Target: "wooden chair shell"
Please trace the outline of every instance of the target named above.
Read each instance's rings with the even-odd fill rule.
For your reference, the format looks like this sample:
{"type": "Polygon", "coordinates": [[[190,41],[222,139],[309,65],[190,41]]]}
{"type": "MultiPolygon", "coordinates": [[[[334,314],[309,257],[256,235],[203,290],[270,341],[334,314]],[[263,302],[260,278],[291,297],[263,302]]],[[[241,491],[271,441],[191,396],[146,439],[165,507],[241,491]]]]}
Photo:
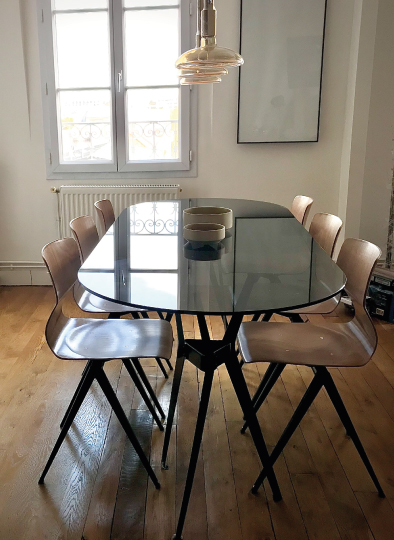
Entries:
{"type": "Polygon", "coordinates": [[[313,217],[310,225],[309,232],[314,239],[330,256],[332,258],[336,244],[342,225],[342,220],[338,217],[334,215],[325,213],[316,213],[313,217]]]}
{"type": "Polygon", "coordinates": [[[311,207],[313,203],[313,199],[306,196],[299,195],[294,198],[290,209],[294,216],[301,224],[305,226],[311,207]]]}
{"type": "Polygon", "coordinates": [[[108,199],[103,199],[94,203],[98,220],[100,237],[101,237],[105,234],[115,221],[115,216],[113,207],[112,202],[108,199]]]}

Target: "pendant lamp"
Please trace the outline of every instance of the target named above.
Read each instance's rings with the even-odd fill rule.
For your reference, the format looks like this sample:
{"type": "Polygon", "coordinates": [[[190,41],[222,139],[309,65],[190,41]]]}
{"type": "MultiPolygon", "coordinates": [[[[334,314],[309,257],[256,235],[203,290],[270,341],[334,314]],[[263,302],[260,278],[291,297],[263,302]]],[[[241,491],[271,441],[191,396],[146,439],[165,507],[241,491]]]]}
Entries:
{"type": "Polygon", "coordinates": [[[197,0],[197,21],[196,48],[183,53],[174,64],[179,71],[180,82],[182,85],[212,83],[221,81],[221,76],[226,75],[228,67],[238,67],[244,63],[243,58],[237,53],[227,48],[219,47],[216,43],[216,10],[212,0],[203,0],[203,8],[202,5],[202,0],[197,0]]]}

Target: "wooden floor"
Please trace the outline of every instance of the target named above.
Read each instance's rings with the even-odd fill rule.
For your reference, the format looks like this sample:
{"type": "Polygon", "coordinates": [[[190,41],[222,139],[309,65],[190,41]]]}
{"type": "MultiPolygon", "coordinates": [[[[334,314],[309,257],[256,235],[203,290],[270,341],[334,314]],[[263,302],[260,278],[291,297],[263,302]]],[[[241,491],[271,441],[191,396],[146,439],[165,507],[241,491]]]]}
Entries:
{"type": "MultiPolygon", "coordinates": [[[[90,540],[170,540],[174,532],[187,469],[202,377],[187,361],[169,455],[169,471],[159,469],[163,435],[155,426],[119,361],[108,362],[106,371],[162,484],[160,492],[154,489],[98,388],[93,387],[48,474],[44,486],[38,486],[37,481],[59,431],[59,423],[80,377],[84,363],[63,362],[55,358],[45,343],[43,330],[54,300],[52,289],[44,287],[1,287],[0,296],[0,539],[5,540],[79,539],[90,540]]],[[[184,540],[304,540],[309,539],[394,540],[394,325],[376,322],[380,343],[372,361],[362,369],[332,370],[332,374],[387,495],[387,499],[379,499],[372,483],[325,393],[321,392],[275,467],[283,497],[283,502],[275,503],[267,486],[256,496],[251,495],[250,488],[260,468],[250,435],[240,435],[241,413],[225,369],[221,368],[216,372],[200,458],[184,533],[184,540]]],[[[311,378],[310,369],[287,367],[258,415],[268,446],[274,445],[311,378]]],[[[152,359],[144,364],[164,409],[168,408],[172,377],[166,382],[152,359]]],[[[264,371],[264,366],[246,366],[244,370],[250,390],[254,391],[264,371]]],[[[185,316],[184,321],[186,336],[192,337],[198,333],[193,317],[185,316]]],[[[213,336],[220,337],[222,330],[220,319],[212,316],[209,326],[213,336]]]]}

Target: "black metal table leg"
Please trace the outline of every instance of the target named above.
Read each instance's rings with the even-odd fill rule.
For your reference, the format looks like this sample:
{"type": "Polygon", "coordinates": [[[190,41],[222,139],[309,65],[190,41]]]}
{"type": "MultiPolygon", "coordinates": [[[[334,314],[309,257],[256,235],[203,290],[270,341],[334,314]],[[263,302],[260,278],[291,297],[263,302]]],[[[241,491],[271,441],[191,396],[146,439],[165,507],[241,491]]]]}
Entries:
{"type": "Polygon", "coordinates": [[[162,469],[168,469],[167,460],[167,456],[170,440],[173,422],[179,391],[185,359],[184,354],[184,338],[182,322],[180,314],[176,314],[176,318],[178,338],[178,348],[173,381],[166,427],[162,453],[162,469]]]}
{"type": "Polygon", "coordinates": [[[204,314],[197,315],[201,335],[201,339],[183,340],[183,334],[180,315],[177,315],[178,336],[182,335],[175,372],[166,432],[166,436],[163,454],[162,466],[166,467],[166,460],[173,416],[175,408],[185,357],[199,369],[205,373],[189,466],[177,527],[173,540],[182,540],[182,534],[193,483],[203,432],[214,372],[219,365],[225,364],[246,420],[250,426],[251,434],[264,468],[268,469],[268,478],[273,494],[274,500],[279,502],[282,498],[275,474],[269,460],[269,456],[262,433],[255,414],[249,392],[235,352],[235,342],[243,315],[239,313],[233,315],[225,328],[225,333],[222,340],[211,340],[204,314]]]}
{"type": "Polygon", "coordinates": [[[183,529],[190,497],[201,444],[206,416],[212,385],[214,372],[214,369],[205,371],[204,381],[202,389],[199,409],[197,419],[195,432],[188,471],[186,481],[185,488],[180,511],[176,533],[173,537],[173,540],[182,540],[182,533],[183,529]]]}

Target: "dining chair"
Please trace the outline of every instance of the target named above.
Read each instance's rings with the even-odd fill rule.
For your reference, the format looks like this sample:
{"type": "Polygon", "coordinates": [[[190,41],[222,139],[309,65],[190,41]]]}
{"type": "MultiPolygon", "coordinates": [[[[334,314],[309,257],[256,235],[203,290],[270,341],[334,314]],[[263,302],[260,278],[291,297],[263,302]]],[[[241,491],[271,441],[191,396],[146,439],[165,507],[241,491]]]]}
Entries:
{"type": "Polygon", "coordinates": [[[96,201],[94,204],[99,225],[99,229],[100,237],[104,236],[104,235],[115,221],[115,216],[113,207],[112,202],[108,199],[102,199],[104,200],[96,201]]]}
{"type": "Polygon", "coordinates": [[[68,318],[63,312],[63,306],[76,281],[80,263],[78,247],[74,239],[65,238],[46,245],[41,252],[51,277],[56,296],[56,302],[46,326],[45,334],[48,345],[54,354],[62,360],[87,361],[83,376],[79,385],[79,390],[74,396],[68,408],[60,433],[39,481],[42,483],[68,431],[94,380],[99,384],[154,484],[158,489],[160,485],[138,441],[103,369],[105,363],[113,359],[121,359],[136,385],[141,387],[132,363],[141,358],[160,357],[167,358],[171,356],[173,337],[171,325],[167,321],[140,319],[136,320],[124,319],[115,320],[82,318],[68,318]]]}
{"type": "MultiPolygon", "coordinates": [[[[117,303],[102,299],[86,291],[82,285],[77,281],[74,290],[74,296],[78,305],[83,311],[93,313],[109,313],[109,318],[120,318],[122,315],[131,314],[133,318],[137,319],[141,317],[145,318],[149,318],[147,311],[143,309],[126,306],[117,303]]],[[[82,216],[71,220],[70,225],[74,239],[76,240],[80,253],[81,263],[84,263],[98,243],[99,237],[95,223],[91,216],[82,216]]],[[[156,358],[157,363],[165,378],[169,378],[160,358],[156,358]]],[[[168,359],[167,363],[170,370],[174,369],[168,359]]]]}
{"type": "MultiPolygon", "coordinates": [[[[377,489],[380,496],[385,496],[329,371],[328,367],[343,368],[360,367],[368,363],[377,346],[377,334],[372,321],[365,307],[365,300],[372,272],[381,252],[377,246],[366,241],[351,238],[345,240],[339,254],[337,263],[347,277],[346,289],[353,302],[355,313],[351,321],[344,323],[326,323],[318,326],[311,323],[305,324],[293,324],[254,322],[242,323],[238,337],[240,349],[245,362],[270,362],[264,384],[261,384],[253,399],[255,411],[260,407],[287,364],[312,367],[314,376],[298,406],[273,451],[269,461],[274,464],[319,392],[324,387],[336,410],[348,434],[352,440],[377,489]]],[[[266,476],[266,471],[262,470],[251,491],[256,492],[266,476]]],[[[247,428],[245,422],[242,432],[247,428]]]]}
{"type": "MultiPolygon", "coordinates": [[[[324,213],[318,213],[313,216],[310,226],[309,232],[313,238],[332,259],[341,228],[343,224],[341,219],[335,215],[324,213]]],[[[298,319],[301,315],[324,314],[328,314],[333,312],[339,304],[340,296],[329,299],[321,303],[299,309],[282,312],[279,314],[287,316],[292,320],[296,322],[302,322],[298,319]]],[[[268,318],[263,319],[267,322],[268,318]]]]}
{"type": "Polygon", "coordinates": [[[294,216],[301,224],[305,226],[308,216],[310,210],[313,203],[313,199],[306,196],[299,195],[294,198],[290,210],[294,216]]]}

